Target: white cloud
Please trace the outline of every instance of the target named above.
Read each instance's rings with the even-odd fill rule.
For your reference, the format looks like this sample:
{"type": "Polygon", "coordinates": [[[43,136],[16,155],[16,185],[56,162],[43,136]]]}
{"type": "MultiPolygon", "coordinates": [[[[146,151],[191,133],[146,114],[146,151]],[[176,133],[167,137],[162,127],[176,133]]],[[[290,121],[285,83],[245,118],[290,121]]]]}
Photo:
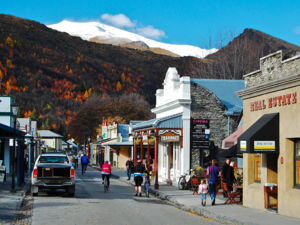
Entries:
{"type": "Polygon", "coordinates": [[[133,21],[125,15],[123,14],[119,14],[113,15],[105,13],[106,14],[101,15],[101,18],[104,22],[116,27],[121,28],[126,28],[130,31],[141,35],[149,38],[158,40],[164,37],[166,37],[165,32],[154,27],[150,25],[148,26],[144,26],[140,24],[138,26],[137,21],[133,21]]]}
{"type": "Polygon", "coordinates": [[[135,26],[136,25],[134,21],[133,23],[127,16],[123,14],[111,15],[106,13],[101,16],[101,19],[114,26],[121,28],[127,27],[130,28],[135,26]]]}
{"type": "Polygon", "coordinates": [[[294,33],[298,35],[300,35],[300,26],[299,26],[295,28],[294,29],[294,33]]]}
{"type": "Polygon", "coordinates": [[[142,27],[138,27],[137,30],[138,34],[139,34],[146,37],[151,38],[158,40],[161,38],[166,37],[165,33],[164,32],[164,31],[157,29],[150,25],[151,26],[142,27]]]}

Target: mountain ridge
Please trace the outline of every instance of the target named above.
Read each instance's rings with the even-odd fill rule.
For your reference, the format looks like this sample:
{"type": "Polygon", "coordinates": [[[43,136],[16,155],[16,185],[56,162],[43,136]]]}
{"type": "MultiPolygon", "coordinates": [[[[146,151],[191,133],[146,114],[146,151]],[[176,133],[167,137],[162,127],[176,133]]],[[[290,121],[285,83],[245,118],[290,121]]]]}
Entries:
{"type": "Polygon", "coordinates": [[[116,46],[85,41],[78,37],[71,36],[68,34],[51,29],[41,23],[12,16],[0,14],[0,75],[1,87],[0,91],[2,95],[12,95],[20,104],[20,117],[27,117],[31,115],[33,119],[37,120],[39,128],[51,129],[62,134],[66,134],[68,125],[81,106],[93,95],[99,96],[104,95],[120,96],[124,94],[137,93],[141,95],[153,106],[155,102],[155,92],[162,84],[168,67],[176,67],[181,76],[189,76],[195,78],[233,79],[242,79],[242,75],[257,69],[259,60],[263,54],[276,51],[281,48],[290,54],[300,51],[299,46],[291,46],[283,43],[274,38],[264,38],[263,42],[259,40],[264,33],[253,31],[257,38],[247,38],[248,34],[238,36],[229,44],[217,52],[202,59],[191,57],[173,57],[155,54],[150,51],[142,51],[116,46]],[[245,61],[238,61],[241,57],[245,61]],[[234,56],[234,52],[239,53],[234,56]]]}

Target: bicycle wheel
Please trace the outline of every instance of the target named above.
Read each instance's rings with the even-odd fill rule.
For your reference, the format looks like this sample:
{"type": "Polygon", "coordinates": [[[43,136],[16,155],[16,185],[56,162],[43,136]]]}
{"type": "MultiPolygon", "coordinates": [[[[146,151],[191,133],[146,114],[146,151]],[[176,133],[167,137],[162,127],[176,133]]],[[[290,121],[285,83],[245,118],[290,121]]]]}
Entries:
{"type": "Polygon", "coordinates": [[[107,176],[105,176],[104,179],[104,192],[108,192],[108,183],[107,176]]]}
{"type": "Polygon", "coordinates": [[[184,177],[183,176],[179,178],[178,185],[179,190],[183,190],[185,188],[186,182],[184,177]]]}

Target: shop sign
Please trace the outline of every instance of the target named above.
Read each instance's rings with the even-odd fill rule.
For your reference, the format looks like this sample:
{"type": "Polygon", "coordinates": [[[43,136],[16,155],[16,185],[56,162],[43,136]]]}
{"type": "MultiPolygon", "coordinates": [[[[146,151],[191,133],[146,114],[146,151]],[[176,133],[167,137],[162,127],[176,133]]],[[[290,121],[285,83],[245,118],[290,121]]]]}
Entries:
{"type": "Polygon", "coordinates": [[[197,119],[191,118],[191,132],[190,130],[191,138],[191,148],[194,149],[203,149],[203,148],[207,149],[209,146],[210,131],[209,128],[209,120],[205,119],[197,119]]]}
{"type": "Polygon", "coordinates": [[[271,97],[267,99],[260,100],[253,102],[250,103],[250,110],[251,112],[256,111],[263,110],[267,108],[273,108],[282,106],[286,106],[292,104],[296,104],[297,102],[297,93],[295,92],[293,93],[291,93],[283,95],[271,97]]]}
{"type": "Polygon", "coordinates": [[[161,142],[179,142],[180,140],[180,136],[178,134],[171,132],[173,131],[168,131],[170,132],[164,133],[164,134],[160,136],[161,142]]]}
{"type": "Polygon", "coordinates": [[[240,142],[240,151],[242,151],[242,152],[247,150],[247,141],[243,140],[241,141],[240,142]]]}
{"type": "Polygon", "coordinates": [[[254,152],[258,151],[261,152],[270,152],[275,151],[275,141],[254,141],[254,152]]]}

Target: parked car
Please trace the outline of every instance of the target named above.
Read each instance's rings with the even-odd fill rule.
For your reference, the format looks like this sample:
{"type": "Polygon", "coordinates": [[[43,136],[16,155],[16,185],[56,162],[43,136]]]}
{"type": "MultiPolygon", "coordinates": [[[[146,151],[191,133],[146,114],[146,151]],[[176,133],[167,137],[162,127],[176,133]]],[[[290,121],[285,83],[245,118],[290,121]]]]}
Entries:
{"type": "Polygon", "coordinates": [[[39,155],[35,163],[34,168],[32,173],[31,186],[31,191],[32,195],[38,195],[39,190],[48,189],[65,189],[69,196],[74,196],[75,192],[75,171],[73,167],[69,157],[65,154],[61,153],[44,153],[39,155]]]}

